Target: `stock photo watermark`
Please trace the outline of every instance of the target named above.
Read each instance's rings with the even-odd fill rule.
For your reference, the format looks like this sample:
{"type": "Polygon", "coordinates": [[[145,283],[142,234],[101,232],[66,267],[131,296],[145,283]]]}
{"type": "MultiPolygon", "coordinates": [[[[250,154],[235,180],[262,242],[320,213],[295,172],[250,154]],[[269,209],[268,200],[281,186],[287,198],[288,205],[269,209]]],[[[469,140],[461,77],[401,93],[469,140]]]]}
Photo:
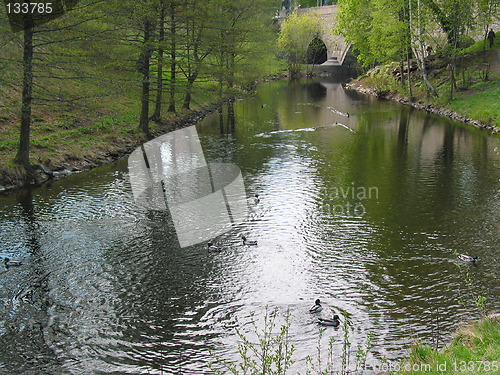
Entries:
{"type": "Polygon", "coordinates": [[[335,186],[330,188],[321,195],[327,196],[325,197],[321,205],[321,211],[332,216],[349,216],[360,217],[365,215],[367,211],[366,203],[371,200],[377,201],[379,197],[379,191],[378,187],[372,186],[356,186],[352,184],[349,186],[335,186]]]}
{"type": "Polygon", "coordinates": [[[133,151],[128,160],[129,175],[135,203],[139,206],[152,210],[161,211],[169,210],[180,246],[185,247],[205,242],[226,232],[246,219],[248,212],[245,188],[240,167],[229,163],[207,163],[195,126],[191,126],[165,134],[150,141],[133,151]]]}
{"type": "Polygon", "coordinates": [[[363,369],[378,372],[393,372],[402,373],[406,372],[410,373],[417,372],[430,372],[453,373],[481,373],[485,374],[492,373],[497,373],[500,368],[500,361],[459,361],[428,363],[402,363],[386,361],[381,363],[371,363],[367,362],[363,369]]]}

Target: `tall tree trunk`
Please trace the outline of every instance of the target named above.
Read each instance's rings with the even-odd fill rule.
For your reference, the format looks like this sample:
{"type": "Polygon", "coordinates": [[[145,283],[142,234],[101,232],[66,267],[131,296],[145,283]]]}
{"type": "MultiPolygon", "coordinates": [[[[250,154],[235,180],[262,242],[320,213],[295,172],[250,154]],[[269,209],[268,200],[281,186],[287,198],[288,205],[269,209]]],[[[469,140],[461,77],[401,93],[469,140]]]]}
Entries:
{"type": "Polygon", "coordinates": [[[175,112],[176,110],[175,106],[176,74],[176,25],[175,2],[171,1],[170,4],[170,15],[171,19],[170,26],[170,33],[171,37],[170,54],[171,61],[170,72],[170,95],[168,111],[171,112],[175,112]]]}
{"type": "MultiPolygon", "coordinates": [[[[411,99],[413,96],[411,81],[411,73],[410,69],[411,65],[410,56],[410,51],[408,51],[407,54],[407,80],[409,95],[411,99]]],[[[412,98],[411,100],[413,100],[412,98]]]]}
{"type": "Polygon", "coordinates": [[[161,117],[161,112],[163,92],[163,63],[165,32],[164,26],[166,13],[165,10],[165,0],[160,0],[159,34],[158,37],[158,49],[157,72],[157,88],[155,105],[155,109],[153,114],[151,118],[154,121],[159,121],[161,117]]]}
{"type": "Polygon", "coordinates": [[[419,63],[419,67],[421,71],[422,77],[426,86],[427,90],[432,96],[437,97],[438,93],[437,92],[430,82],[427,75],[424,54],[424,46],[422,34],[423,34],[422,29],[421,11],[420,0],[417,0],[417,5],[418,27],[418,35],[419,51],[415,51],[415,54],[419,63]]]}
{"type": "Polygon", "coordinates": [[[185,96],[183,106],[183,108],[188,109],[190,109],[190,105],[192,97],[192,91],[194,83],[197,78],[198,74],[198,72],[194,72],[193,74],[189,75],[188,80],[187,86],[185,92],[185,96]]]}
{"type": "Polygon", "coordinates": [[[140,128],[146,136],[150,137],[151,135],[149,127],[149,104],[150,82],[150,70],[151,48],[150,44],[152,36],[152,24],[150,20],[146,18],[144,21],[144,45],[142,53],[141,51],[140,64],[140,70],[142,74],[142,84],[141,103],[140,128]]]}
{"type": "Polygon", "coordinates": [[[33,54],[33,21],[31,16],[26,16],[24,20],[24,24],[23,61],[23,85],[22,96],[21,119],[20,140],[17,154],[15,157],[14,162],[25,167],[26,169],[30,170],[29,155],[30,132],[31,118],[32,90],[33,76],[32,66],[33,54]]]}

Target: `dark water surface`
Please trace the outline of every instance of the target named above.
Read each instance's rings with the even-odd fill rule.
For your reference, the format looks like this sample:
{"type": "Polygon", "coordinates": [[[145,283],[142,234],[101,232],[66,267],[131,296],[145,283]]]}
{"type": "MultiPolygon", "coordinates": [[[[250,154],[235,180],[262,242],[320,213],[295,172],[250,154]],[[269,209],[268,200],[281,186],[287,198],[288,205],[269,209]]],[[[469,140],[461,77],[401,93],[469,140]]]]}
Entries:
{"type": "MultiPolygon", "coordinates": [[[[204,244],[180,249],[168,213],[138,208],[133,202],[126,160],[53,183],[49,186],[0,197],[0,256],[23,259],[23,267],[0,270],[0,374],[208,374],[207,364],[215,362],[213,351],[226,360],[237,359],[237,328],[252,339],[252,315],[260,327],[267,307],[278,310],[278,326],[290,311],[290,340],[296,346],[294,372],[305,373],[305,356],[315,356],[320,331],[315,317],[307,311],[317,297],[325,307],[320,316],[349,314],[349,340],[354,350],[365,345],[370,331],[374,336],[368,363],[373,365],[386,358],[393,362],[405,356],[407,345],[417,339],[442,346],[459,325],[480,315],[475,298],[486,296],[485,311],[499,310],[499,163],[494,137],[403,106],[344,91],[339,83],[316,81],[263,83],[255,97],[235,103],[235,131],[221,136],[217,113],[197,126],[207,161],[235,163],[242,169],[248,196],[259,193],[262,202],[251,206],[247,223],[215,240],[226,245],[224,252],[207,254],[204,244]],[[480,256],[476,267],[458,262],[457,252],[480,256]],[[260,241],[257,247],[242,246],[238,234],[260,241]]],[[[335,336],[334,353],[340,358],[343,329],[326,329],[321,340],[324,351],[330,338],[335,336]]]]}

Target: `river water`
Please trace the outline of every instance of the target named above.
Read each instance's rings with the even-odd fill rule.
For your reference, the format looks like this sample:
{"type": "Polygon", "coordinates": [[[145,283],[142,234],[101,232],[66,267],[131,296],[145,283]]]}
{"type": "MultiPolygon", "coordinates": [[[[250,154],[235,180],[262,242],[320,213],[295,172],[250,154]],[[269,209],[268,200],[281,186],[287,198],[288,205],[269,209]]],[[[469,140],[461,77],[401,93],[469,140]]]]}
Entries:
{"type": "Polygon", "coordinates": [[[196,125],[207,161],[233,163],[241,168],[248,196],[261,195],[258,205],[250,201],[250,215],[244,224],[214,240],[226,246],[221,253],[207,253],[205,244],[180,248],[169,212],[151,211],[134,205],[126,159],[28,191],[0,197],[0,256],[23,259],[22,267],[0,269],[0,374],[210,374],[207,365],[221,359],[238,361],[236,329],[253,341],[256,331],[263,330],[265,312],[277,312],[277,330],[288,313],[289,340],[295,347],[293,373],[306,373],[306,356],[316,357],[318,342],[325,357],[330,338],[334,338],[333,356],[340,364],[346,327],[351,350],[364,349],[371,333],[373,346],[367,355],[367,368],[404,359],[408,345],[417,340],[442,347],[458,326],[486,312],[499,309],[499,170],[498,141],[485,133],[407,107],[344,90],[340,84],[327,80],[279,81],[262,84],[253,98],[235,102],[235,128],[225,124],[221,135],[218,113],[196,125]],[[327,327],[320,337],[320,328],[308,308],[320,297],[324,308],[319,316],[341,315],[342,328],[327,327]],[[458,261],[457,252],[479,256],[477,267],[458,261]],[[258,246],[242,246],[239,234],[258,241],[258,246]],[[485,297],[484,307],[476,303],[477,297],[485,297]]]}

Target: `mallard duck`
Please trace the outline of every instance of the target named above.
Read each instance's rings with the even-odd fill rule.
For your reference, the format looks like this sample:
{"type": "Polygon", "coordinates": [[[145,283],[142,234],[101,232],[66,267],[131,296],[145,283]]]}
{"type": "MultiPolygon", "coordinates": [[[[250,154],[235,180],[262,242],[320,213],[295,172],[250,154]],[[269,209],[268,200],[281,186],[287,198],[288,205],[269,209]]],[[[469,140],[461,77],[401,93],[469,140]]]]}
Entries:
{"type": "Polygon", "coordinates": [[[458,257],[461,260],[465,262],[475,263],[478,258],[477,256],[471,256],[464,254],[459,254],[458,257]]]}
{"type": "Polygon", "coordinates": [[[308,310],[312,313],[317,313],[321,311],[322,311],[323,307],[321,305],[320,299],[318,299],[315,301],[315,305],[314,305],[308,310]]]}
{"type": "Polygon", "coordinates": [[[6,257],[5,259],[4,257],[4,263],[6,267],[15,267],[20,266],[22,265],[22,261],[14,259],[10,259],[6,257]]]}
{"type": "Polygon", "coordinates": [[[214,243],[210,241],[209,243],[208,241],[207,247],[208,251],[213,252],[218,252],[222,251],[223,248],[220,246],[214,245],[214,243]]]}
{"type": "Polygon", "coordinates": [[[255,240],[247,240],[247,238],[243,235],[241,236],[243,243],[243,245],[251,246],[255,246],[257,245],[257,241],[255,240]]]}
{"type": "Polygon", "coordinates": [[[318,322],[319,324],[331,326],[338,327],[340,324],[339,316],[337,315],[333,315],[333,319],[326,319],[318,318],[318,322]]]}
{"type": "Polygon", "coordinates": [[[255,194],[253,198],[254,202],[254,204],[258,204],[260,201],[259,195],[257,194],[255,194]]]}

